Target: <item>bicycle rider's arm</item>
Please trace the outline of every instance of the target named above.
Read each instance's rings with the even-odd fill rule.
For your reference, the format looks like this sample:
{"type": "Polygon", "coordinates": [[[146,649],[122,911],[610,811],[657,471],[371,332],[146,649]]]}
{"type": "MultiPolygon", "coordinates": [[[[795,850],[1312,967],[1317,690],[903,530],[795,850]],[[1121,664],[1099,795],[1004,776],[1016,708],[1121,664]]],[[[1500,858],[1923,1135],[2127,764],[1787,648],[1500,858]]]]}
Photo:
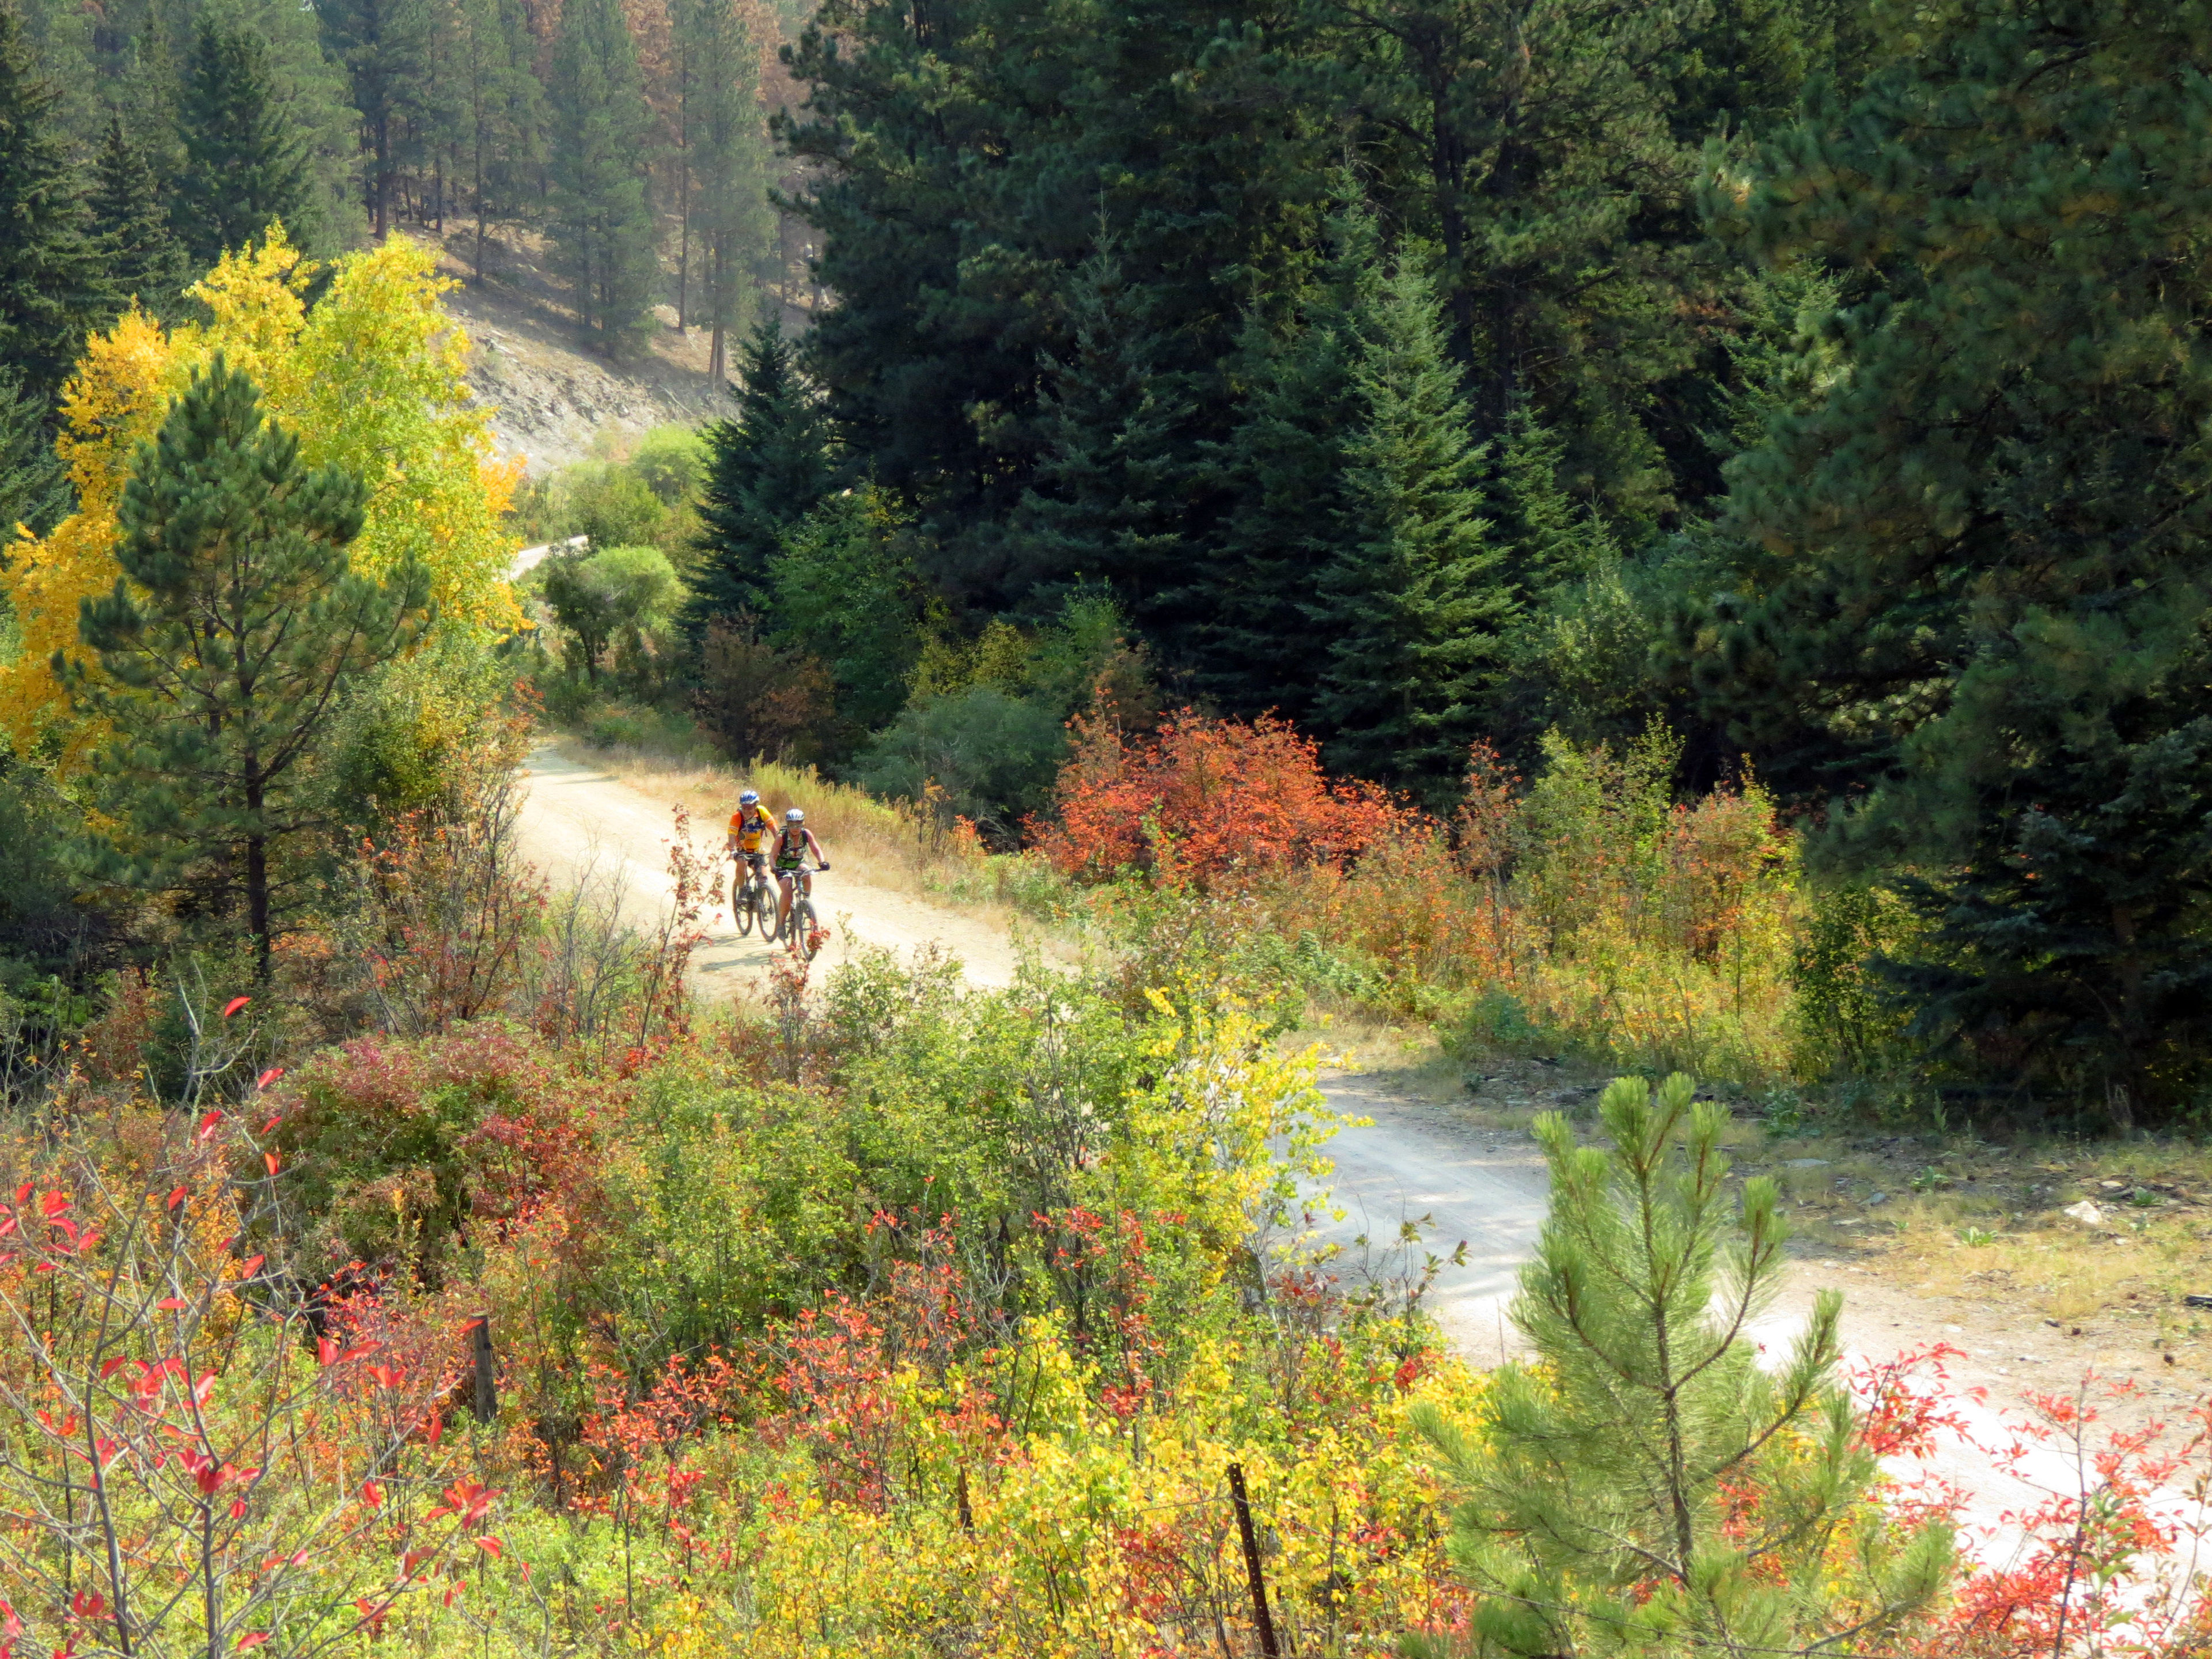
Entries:
{"type": "Polygon", "coordinates": [[[810,828],[805,832],[807,843],[812,848],[818,866],[826,869],[829,862],[820,843],[810,828]]]}

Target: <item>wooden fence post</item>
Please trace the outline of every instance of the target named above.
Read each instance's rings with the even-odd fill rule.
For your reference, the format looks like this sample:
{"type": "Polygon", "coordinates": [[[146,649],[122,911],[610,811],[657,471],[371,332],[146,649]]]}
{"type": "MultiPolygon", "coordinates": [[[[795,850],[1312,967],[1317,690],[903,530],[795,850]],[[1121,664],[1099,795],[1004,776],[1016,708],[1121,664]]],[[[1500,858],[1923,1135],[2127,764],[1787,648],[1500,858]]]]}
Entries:
{"type": "Polygon", "coordinates": [[[1280,1659],[1280,1652],[1267,1601],[1261,1559],[1241,1463],[1228,1465],[1228,1479],[1247,1570],[1255,1619],[1262,1659],[1280,1659]]]}
{"type": "Polygon", "coordinates": [[[474,1322],[471,1333],[474,1368],[474,1414],[478,1424],[489,1424],[495,1419],[497,1408],[494,1356],[489,1324],[490,1315],[488,1310],[480,1314],[474,1322]]]}

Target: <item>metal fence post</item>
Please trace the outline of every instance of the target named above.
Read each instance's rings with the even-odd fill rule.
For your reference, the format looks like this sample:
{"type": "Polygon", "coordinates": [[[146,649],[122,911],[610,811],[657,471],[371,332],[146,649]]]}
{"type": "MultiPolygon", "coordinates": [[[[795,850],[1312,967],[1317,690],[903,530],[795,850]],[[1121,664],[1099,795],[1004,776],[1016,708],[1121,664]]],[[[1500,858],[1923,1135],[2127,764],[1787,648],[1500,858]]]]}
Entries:
{"type": "Polygon", "coordinates": [[[1261,1559],[1241,1463],[1231,1463],[1227,1471],[1231,1498],[1237,1522],[1262,1659],[1280,1659],[1280,1651],[1267,1601],[1261,1559]]]}
{"type": "Polygon", "coordinates": [[[494,1358],[489,1311],[480,1313],[473,1322],[471,1334],[474,1368],[474,1414],[478,1424],[490,1424],[496,1416],[497,1407],[494,1358]]]}

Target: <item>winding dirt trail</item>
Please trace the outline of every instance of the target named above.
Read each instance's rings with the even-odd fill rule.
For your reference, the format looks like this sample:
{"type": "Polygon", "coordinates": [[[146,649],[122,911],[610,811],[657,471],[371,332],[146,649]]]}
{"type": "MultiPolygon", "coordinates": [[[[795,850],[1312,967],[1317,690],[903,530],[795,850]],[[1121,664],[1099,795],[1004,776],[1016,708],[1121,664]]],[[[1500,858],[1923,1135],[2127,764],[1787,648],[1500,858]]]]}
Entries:
{"type": "MultiPolygon", "coordinates": [[[[1393,1089],[1387,1079],[1325,1073],[1322,1087],[1337,1113],[1371,1121],[1342,1128],[1328,1146],[1335,1170],[1316,1201],[1303,1238],[1344,1246],[1335,1268],[1346,1278],[1418,1273],[1425,1251],[1446,1258],[1464,1240],[1465,1260],[1439,1268],[1425,1304],[1468,1360],[1486,1366],[1520,1351],[1504,1311],[1546,1219],[1548,1190],[1542,1159],[1524,1133],[1478,1127],[1451,1109],[1393,1089]],[[1402,1224],[1418,1223],[1421,1245],[1397,1244],[1402,1224]]],[[[1778,1355],[1802,1328],[1820,1290],[1845,1292],[1842,1338],[1850,1363],[1887,1361],[1903,1350],[1942,1342],[1965,1352],[1948,1370],[1971,1438],[1949,1441],[1931,1463],[1897,1468],[1900,1479],[1933,1475],[1971,1495],[1965,1517],[1984,1558],[2006,1556],[2018,1534],[2002,1522],[2004,1510],[2033,1506],[2047,1489],[2072,1486],[2072,1465],[2055,1453],[2032,1454],[2022,1465],[2033,1484],[1992,1468],[1990,1450],[2012,1439],[2004,1421],[2034,1389],[2069,1389],[2075,1382],[2038,1322],[2021,1310],[1922,1297],[1880,1282],[1844,1259],[1810,1257],[1793,1262],[1786,1286],[1752,1329],[1768,1353],[1778,1355]]],[[[625,921],[653,927],[672,901],[670,806],[610,774],[549,746],[531,757],[519,834],[524,854],[559,884],[603,884],[616,889],[625,921]]],[[[819,962],[825,974],[867,944],[906,955],[933,946],[958,958],[970,983],[995,989],[1012,981],[1018,955],[1006,933],[967,912],[856,880],[839,872],[832,847],[832,869],[815,890],[831,936],[819,962]]],[[[714,1001],[740,995],[759,984],[777,946],[737,933],[726,908],[709,917],[708,943],[694,959],[701,993],[714,1001]]],[[[2112,1413],[2114,1421],[2180,1420],[2182,1400],[2158,1397],[2160,1379],[2145,1377],[2154,1393],[2112,1413]]],[[[719,825],[694,830],[697,845],[720,847],[719,825]]],[[[2163,1507],[2178,1520],[2194,1510],[2176,1492],[2163,1507]]]]}

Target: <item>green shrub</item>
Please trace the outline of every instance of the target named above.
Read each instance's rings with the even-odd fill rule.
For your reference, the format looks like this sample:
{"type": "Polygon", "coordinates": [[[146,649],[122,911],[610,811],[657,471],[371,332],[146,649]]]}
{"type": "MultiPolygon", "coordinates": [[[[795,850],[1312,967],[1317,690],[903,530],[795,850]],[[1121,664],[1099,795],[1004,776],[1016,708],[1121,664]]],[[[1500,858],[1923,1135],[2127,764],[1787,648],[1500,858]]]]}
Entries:
{"type": "Polygon", "coordinates": [[[978,685],[949,696],[908,705],[856,760],[852,769],[856,781],[876,793],[920,800],[930,782],[938,786],[945,809],[969,818],[1000,840],[1012,840],[1024,817],[1044,808],[1069,744],[1061,714],[1039,700],[1016,696],[991,685],[978,685]]]}
{"type": "Polygon", "coordinates": [[[410,812],[452,811],[474,791],[477,770],[485,763],[512,765],[518,760],[523,727],[504,711],[514,682],[514,668],[473,637],[447,630],[416,654],[385,663],[362,682],[335,722],[320,762],[322,786],[332,818],[344,829],[349,842],[410,812]]]}

